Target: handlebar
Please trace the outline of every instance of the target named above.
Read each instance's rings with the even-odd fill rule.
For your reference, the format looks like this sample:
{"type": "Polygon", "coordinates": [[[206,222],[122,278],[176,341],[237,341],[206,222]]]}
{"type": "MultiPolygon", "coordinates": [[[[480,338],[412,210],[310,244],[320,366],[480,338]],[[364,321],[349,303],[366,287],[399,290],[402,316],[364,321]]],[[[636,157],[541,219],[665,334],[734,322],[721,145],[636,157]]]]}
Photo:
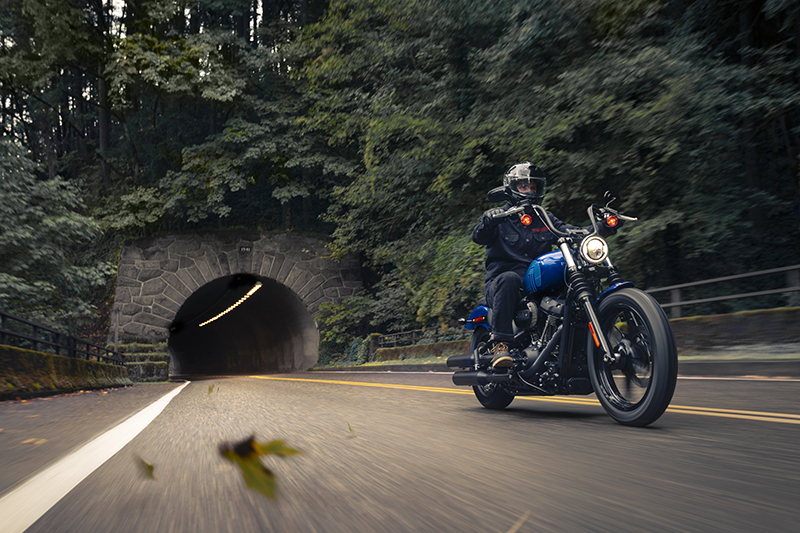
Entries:
{"type": "MultiPolygon", "coordinates": [[[[561,231],[555,227],[546,210],[539,205],[530,204],[529,202],[525,202],[519,205],[514,206],[505,211],[492,216],[493,220],[503,218],[531,209],[545,225],[551,233],[559,237],[567,237],[577,234],[585,233],[584,229],[561,231]]],[[[603,207],[598,207],[593,204],[587,210],[591,222],[594,230],[594,234],[599,234],[598,220],[603,221],[611,215],[622,221],[637,221],[638,218],[624,215],[613,209],[607,206],[603,207]]]]}
{"type": "Polygon", "coordinates": [[[511,208],[501,213],[498,213],[492,216],[493,219],[505,218],[514,214],[519,213],[525,210],[525,205],[518,205],[511,208]]]}

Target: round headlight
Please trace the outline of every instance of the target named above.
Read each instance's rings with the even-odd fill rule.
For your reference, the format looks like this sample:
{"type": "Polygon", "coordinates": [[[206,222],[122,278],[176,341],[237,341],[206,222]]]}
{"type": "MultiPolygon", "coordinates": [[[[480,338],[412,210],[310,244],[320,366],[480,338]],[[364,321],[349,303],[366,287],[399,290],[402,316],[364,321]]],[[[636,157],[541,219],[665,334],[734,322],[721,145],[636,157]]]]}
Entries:
{"type": "Polygon", "coordinates": [[[608,257],[609,249],[606,241],[602,238],[596,235],[587,238],[582,242],[580,250],[582,256],[588,261],[595,264],[601,263],[608,257]]]}

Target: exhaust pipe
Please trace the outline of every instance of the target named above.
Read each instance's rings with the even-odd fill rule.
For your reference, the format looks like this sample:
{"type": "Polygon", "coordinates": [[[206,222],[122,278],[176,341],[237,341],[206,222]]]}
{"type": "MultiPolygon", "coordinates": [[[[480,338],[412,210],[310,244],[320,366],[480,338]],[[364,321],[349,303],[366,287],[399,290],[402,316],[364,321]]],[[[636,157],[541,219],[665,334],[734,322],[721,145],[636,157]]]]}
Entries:
{"type": "Polygon", "coordinates": [[[482,371],[476,371],[467,371],[455,372],[452,377],[453,383],[460,386],[465,386],[486,385],[490,383],[507,382],[512,378],[507,374],[492,374],[482,371]]]}
{"type": "MultiPolygon", "coordinates": [[[[475,363],[475,358],[474,354],[462,354],[448,357],[446,363],[449,368],[473,368],[475,363]]],[[[488,365],[494,356],[491,354],[485,354],[480,357],[480,365],[488,365]]]]}
{"type": "Polygon", "coordinates": [[[463,354],[450,356],[446,361],[447,367],[452,368],[469,368],[473,367],[474,363],[474,359],[472,354],[463,354]]]}

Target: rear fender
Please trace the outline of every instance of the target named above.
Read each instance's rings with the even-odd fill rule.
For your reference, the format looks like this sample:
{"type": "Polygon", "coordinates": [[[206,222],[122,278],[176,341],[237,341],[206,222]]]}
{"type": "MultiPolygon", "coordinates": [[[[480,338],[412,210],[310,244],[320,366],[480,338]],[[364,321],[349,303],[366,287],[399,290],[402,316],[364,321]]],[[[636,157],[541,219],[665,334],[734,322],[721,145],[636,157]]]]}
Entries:
{"type": "Polygon", "coordinates": [[[492,313],[491,308],[484,305],[480,305],[473,310],[465,324],[466,329],[471,331],[476,329],[478,327],[484,327],[487,331],[491,331],[491,323],[492,313]]]}

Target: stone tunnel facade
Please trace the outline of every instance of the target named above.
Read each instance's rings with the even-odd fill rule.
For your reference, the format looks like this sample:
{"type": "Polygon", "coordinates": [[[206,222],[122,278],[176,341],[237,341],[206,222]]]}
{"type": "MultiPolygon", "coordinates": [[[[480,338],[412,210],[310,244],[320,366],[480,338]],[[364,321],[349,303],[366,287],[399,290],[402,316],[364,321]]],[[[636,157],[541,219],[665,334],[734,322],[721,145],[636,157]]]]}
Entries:
{"type": "Polygon", "coordinates": [[[349,256],[337,262],[330,258],[325,241],[309,237],[277,233],[209,233],[171,235],[137,240],[125,246],[122,251],[109,340],[113,343],[116,335],[120,343],[140,341],[151,342],[165,341],[169,336],[169,328],[182,305],[197,289],[218,278],[243,273],[269,278],[287,287],[298,296],[314,320],[319,316],[319,306],[326,302],[337,303],[362,289],[359,260],[349,256]]]}

